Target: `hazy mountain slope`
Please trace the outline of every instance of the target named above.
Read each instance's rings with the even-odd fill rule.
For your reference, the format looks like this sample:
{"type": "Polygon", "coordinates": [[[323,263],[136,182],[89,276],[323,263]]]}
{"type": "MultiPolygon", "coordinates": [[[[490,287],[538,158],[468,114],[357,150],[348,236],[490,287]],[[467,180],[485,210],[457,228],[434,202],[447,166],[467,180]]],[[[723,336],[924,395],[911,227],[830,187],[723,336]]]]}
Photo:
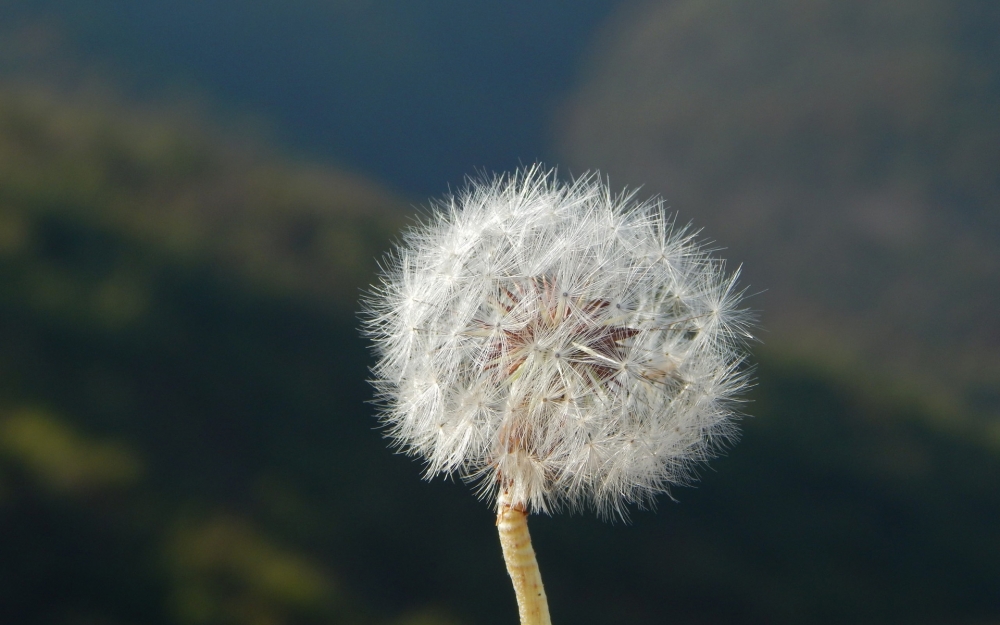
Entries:
{"type": "Polygon", "coordinates": [[[777,0],[753,3],[683,0],[632,4],[617,17],[593,51],[581,85],[559,118],[561,149],[575,168],[601,168],[615,184],[645,184],[644,191],[662,193],[685,221],[690,219],[740,263],[763,314],[764,341],[863,367],[871,366],[920,386],[942,390],[964,409],[1000,417],[1000,42],[1000,12],[993,2],[777,0]]]}

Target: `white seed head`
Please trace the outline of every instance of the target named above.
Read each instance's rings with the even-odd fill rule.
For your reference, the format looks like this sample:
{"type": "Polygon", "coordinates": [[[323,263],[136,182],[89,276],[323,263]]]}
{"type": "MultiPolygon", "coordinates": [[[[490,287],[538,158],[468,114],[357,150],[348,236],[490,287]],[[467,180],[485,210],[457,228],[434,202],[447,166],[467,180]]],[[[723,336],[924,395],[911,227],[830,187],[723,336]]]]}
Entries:
{"type": "Polygon", "coordinates": [[[365,326],[376,347],[378,361],[373,370],[383,423],[399,448],[427,460],[426,475],[455,474],[479,482],[483,495],[532,512],[592,506],[601,514],[624,514],[626,504],[648,505],[673,484],[690,482],[692,465],[709,458],[736,433],[733,406],[737,394],[746,387],[745,351],[750,315],[740,307],[735,272],[727,275],[723,261],[710,256],[686,228],[678,228],[660,200],[637,202],[632,193],[614,197],[598,175],[586,175],[568,184],[536,166],[516,174],[471,182],[461,193],[436,202],[427,221],[411,229],[384,267],[381,284],[365,297],[365,326]]]}

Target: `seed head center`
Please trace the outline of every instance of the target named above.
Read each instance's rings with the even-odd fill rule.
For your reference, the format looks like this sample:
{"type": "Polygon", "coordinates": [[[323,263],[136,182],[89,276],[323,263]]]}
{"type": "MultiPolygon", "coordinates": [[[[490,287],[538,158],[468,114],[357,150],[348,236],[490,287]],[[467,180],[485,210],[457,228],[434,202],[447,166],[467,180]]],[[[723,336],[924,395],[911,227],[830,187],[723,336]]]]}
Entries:
{"type": "Polygon", "coordinates": [[[613,305],[608,299],[573,296],[570,291],[557,289],[553,278],[541,277],[503,287],[498,292],[494,306],[519,323],[512,323],[508,329],[498,322],[492,326],[500,331],[492,332],[485,346],[487,369],[492,369],[509,379],[518,377],[531,357],[551,358],[557,367],[569,368],[564,374],[576,373],[574,377],[586,387],[609,387],[617,374],[624,370],[630,340],[639,330],[615,323],[609,313],[613,305]]]}

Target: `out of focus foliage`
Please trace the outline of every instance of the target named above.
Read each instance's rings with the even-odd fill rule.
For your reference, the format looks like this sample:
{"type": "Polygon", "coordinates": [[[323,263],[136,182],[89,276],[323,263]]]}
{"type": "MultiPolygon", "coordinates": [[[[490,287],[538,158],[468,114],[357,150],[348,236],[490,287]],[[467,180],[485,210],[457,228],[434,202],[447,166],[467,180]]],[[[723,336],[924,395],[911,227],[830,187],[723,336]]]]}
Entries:
{"type": "Polygon", "coordinates": [[[0,199],[5,209],[0,227],[0,247],[8,257],[30,259],[33,253],[52,252],[77,276],[64,275],[56,262],[43,266],[25,265],[19,280],[7,282],[4,287],[30,289],[38,306],[53,311],[63,303],[72,308],[83,303],[64,298],[89,298],[87,315],[101,323],[121,323],[142,315],[148,300],[142,277],[144,266],[158,262],[150,256],[163,253],[176,263],[209,266],[248,281],[257,287],[289,293],[306,293],[350,311],[358,289],[366,285],[375,263],[373,253],[386,246],[387,235],[403,221],[395,199],[364,181],[336,171],[264,161],[253,146],[214,141],[204,126],[178,119],[163,121],[153,111],[121,117],[110,102],[95,99],[83,108],[56,107],[54,96],[28,92],[16,95],[0,93],[0,199]],[[74,223],[86,223],[91,235],[83,241],[68,241],[62,233],[74,223]],[[137,247],[136,257],[117,258],[130,245],[137,247]]]}
{"type": "Polygon", "coordinates": [[[213,623],[381,623],[387,621],[343,594],[332,571],[294,529],[299,519],[268,523],[254,512],[256,498],[295,499],[277,472],[294,468],[279,457],[300,455],[279,441],[304,414],[297,401],[317,410],[317,392],[327,398],[323,412],[336,416],[338,401],[363,400],[364,354],[353,335],[352,301],[373,270],[375,259],[403,219],[396,200],[364,182],[339,173],[270,163],[251,148],[208,136],[201,126],[132,112],[108,100],[70,107],[58,105],[50,94],[0,92],[0,531],[0,621],[21,623],[142,622],[213,623]],[[350,391],[342,371],[352,368],[350,391]]]}
{"type": "Polygon", "coordinates": [[[38,410],[23,409],[5,415],[0,423],[0,442],[4,455],[25,468],[36,477],[39,486],[56,493],[77,494],[131,486],[137,482],[141,474],[141,463],[127,447],[111,442],[94,442],[83,440],[67,425],[38,410]]]}
{"type": "MultiPolygon", "coordinates": [[[[417,464],[386,449],[366,400],[368,355],[351,314],[357,286],[370,280],[374,260],[403,221],[395,200],[370,185],[333,171],[275,162],[192,123],[129,111],[124,105],[67,105],[46,96],[4,93],[0,100],[0,623],[225,625],[229,624],[498,625],[516,622],[516,610],[489,510],[463,484],[421,483],[417,464]]],[[[906,388],[893,391],[828,364],[763,350],[744,438],[697,489],[679,489],[656,515],[637,511],[630,526],[612,526],[586,516],[531,519],[556,623],[981,623],[999,619],[1000,518],[1000,441],[970,430],[906,388]]]]}
{"type": "Polygon", "coordinates": [[[732,0],[673,0],[628,4],[607,29],[581,85],[560,119],[562,152],[578,167],[601,167],[615,180],[663,193],[683,219],[691,219],[745,266],[745,275],[759,295],[768,342],[878,370],[900,382],[931,389],[958,411],[1000,422],[1000,114],[1000,5],[992,0],[765,0],[749,3],[732,0]]]}

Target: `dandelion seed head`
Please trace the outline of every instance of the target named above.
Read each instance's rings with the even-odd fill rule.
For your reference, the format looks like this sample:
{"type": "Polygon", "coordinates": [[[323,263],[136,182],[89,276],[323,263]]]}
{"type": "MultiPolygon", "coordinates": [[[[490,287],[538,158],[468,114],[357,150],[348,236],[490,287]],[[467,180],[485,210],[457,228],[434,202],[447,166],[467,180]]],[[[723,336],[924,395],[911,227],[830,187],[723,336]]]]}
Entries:
{"type": "Polygon", "coordinates": [[[734,406],[748,382],[745,364],[750,314],[740,307],[737,272],[727,273],[724,262],[708,254],[688,229],[677,225],[660,200],[636,201],[634,194],[613,195],[598,175],[586,175],[566,184],[537,166],[514,174],[470,182],[464,190],[434,204],[432,214],[406,234],[403,242],[384,265],[381,283],[365,297],[365,326],[378,354],[373,380],[387,434],[401,450],[425,459],[427,476],[456,474],[478,483],[483,496],[536,512],[590,507],[605,515],[624,515],[628,504],[651,505],[656,495],[691,481],[694,465],[711,457],[736,434],[734,406]]]}

